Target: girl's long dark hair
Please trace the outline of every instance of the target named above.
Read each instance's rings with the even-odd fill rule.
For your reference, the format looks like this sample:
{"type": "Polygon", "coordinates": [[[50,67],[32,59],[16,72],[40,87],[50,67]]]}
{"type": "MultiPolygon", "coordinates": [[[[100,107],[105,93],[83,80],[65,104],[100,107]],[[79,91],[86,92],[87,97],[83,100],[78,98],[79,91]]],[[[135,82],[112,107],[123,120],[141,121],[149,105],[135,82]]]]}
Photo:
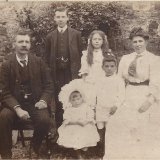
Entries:
{"type": "Polygon", "coordinates": [[[101,47],[103,55],[108,52],[109,52],[109,47],[107,37],[105,33],[103,31],[99,30],[95,30],[92,32],[91,33],[89,37],[89,43],[87,49],[88,54],[87,55],[87,61],[90,66],[93,64],[93,51],[94,49],[92,43],[92,39],[94,34],[98,34],[102,37],[103,41],[102,47],[101,47]]]}

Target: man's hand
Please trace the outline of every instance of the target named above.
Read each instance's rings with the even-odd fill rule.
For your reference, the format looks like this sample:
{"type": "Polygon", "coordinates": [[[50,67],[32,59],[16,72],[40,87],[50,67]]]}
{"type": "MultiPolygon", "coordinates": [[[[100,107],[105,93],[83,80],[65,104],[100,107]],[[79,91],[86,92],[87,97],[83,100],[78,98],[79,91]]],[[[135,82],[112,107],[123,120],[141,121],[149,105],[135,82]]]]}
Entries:
{"type": "Polygon", "coordinates": [[[118,107],[115,106],[111,107],[110,111],[110,115],[112,115],[116,112],[117,108],[118,107]]]}
{"type": "Polygon", "coordinates": [[[146,100],[141,106],[138,111],[140,113],[142,113],[148,110],[151,105],[151,103],[150,102],[146,100]]]}
{"type": "Polygon", "coordinates": [[[35,104],[35,107],[38,109],[43,109],[47,108],[47,103],[44,101],[41,100],[35,104]]]}
{"type": "Polygon", "coordinates": [[[19,107],[18,106],[15,110],[17,115],[20,119],[27,120],[29,117],[30,119],[30,117],[28,112],[24,110],[19,107]]]}

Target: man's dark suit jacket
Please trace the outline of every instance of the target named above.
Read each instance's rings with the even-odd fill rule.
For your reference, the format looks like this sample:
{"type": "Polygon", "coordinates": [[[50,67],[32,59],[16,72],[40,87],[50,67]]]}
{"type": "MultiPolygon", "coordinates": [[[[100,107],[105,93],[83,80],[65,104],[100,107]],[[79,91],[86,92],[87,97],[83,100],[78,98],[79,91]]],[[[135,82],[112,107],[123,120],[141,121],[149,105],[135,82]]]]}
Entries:
{"type": "MultiPolygon", "coordinates": [[[[78,78],[78,72],[80,68],[81,60],[82,45],[81,40],[81,33],[78,31],[69,27],[68,26],[69,47],[70,61],[71,73],[72,79],[78,78]]],[[[53,79],[56,79],[56,59],[57,43],[57,29],[55,30],[49,34],[48,35],[46,39],[46,52],[44,56],[44,57],[47,62],[47,63],[51,69],[51,71],[53,79]]]]}
{"type": "MultiPolygon", "coordinates": [[[[45,102],[49,104],[51,101],[53,94],[53,83],[49,70],[46,65],[42,60],[42,59],[33,55],[29,54],[28,57],[28,62],[30,81],[32,93],[35,103],[39,101],[41,99],[45,101],[45,102]]],[[[7,61],[2,64],[1,71],[2,94],[2,102],[4,106],[11,107],[11,108],[17,105],[22,105],[17,101],[19,94],[18,90],[20,83],[20,76],[18,70],[18,63],[16,59],[16,55],[14,54],[12,54],[7,61]]]]}

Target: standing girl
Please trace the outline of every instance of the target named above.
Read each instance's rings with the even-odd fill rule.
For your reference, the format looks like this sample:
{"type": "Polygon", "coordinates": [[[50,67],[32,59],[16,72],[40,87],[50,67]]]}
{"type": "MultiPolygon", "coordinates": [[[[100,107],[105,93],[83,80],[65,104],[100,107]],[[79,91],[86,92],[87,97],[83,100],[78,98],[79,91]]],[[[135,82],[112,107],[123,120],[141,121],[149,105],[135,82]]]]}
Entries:
{"type": "Polygon", "coordinates": [[[102,75],[104,75],[104,73],[101,66],[102,66],[102,62],[104,54],[109,51],[108,46],[108,42],[105,33],[99,30],[95,30],[90,34],[89,39],[87,50],[82,52],[83,54],[81,60],[81,68],[79,72],[79,75],[84,79],[87,81],[94,83],[96,79],[102,75]]]}
{"type": "MultiPolygon", "coordinates": [[[[105,33],[99,30],[94,30],[90,35],[88,41],[88,45],[87,50],[82,52],[81,64],[81,68],[79,72],[79,75],[82,76],[82,77],[88,88],[86,89],[87,95],[89,98],[90,96],[89,100],[93,103],[95,102],[95,105],[91,105],[93,106],[96,106],[96,97],[95,99],[93,89],[95,86],[97,81],[98,84],[100,78],[105,76],[105,73],[102,68],[102,62],[105,55],[105,54],[109,52],[108,42],[105,33]]],[[[104,147],[104,142],[102,139],[103,143],[99,142],[97,146],[98,155],[99,157],[103,157],[104,147]]],[[[101,136],[103,134],[104,136],[104,130],[103,133],[98,132],[101,136]]]]}

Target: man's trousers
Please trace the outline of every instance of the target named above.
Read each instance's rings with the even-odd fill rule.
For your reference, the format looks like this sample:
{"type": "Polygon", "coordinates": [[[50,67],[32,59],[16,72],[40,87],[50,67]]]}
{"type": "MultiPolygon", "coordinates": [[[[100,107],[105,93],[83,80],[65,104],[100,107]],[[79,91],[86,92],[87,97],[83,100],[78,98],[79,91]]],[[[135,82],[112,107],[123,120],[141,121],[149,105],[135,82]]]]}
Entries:
{"type": "MultiPolygon", "coordinates": [[[[17,116],[15,111],[11,109],[7,108],[3,108],[0,113],[0,153],[2,157],[8,156],[11,157],[12,153],[11,154],[12,142],[12,129],[14,125],[19,118],[17,116]]],[[[38,152],[39,149],[42,142],[42,141],[47,134],[49,130],[50,124],[51,121],[49,116],[48,109],[44,109],[40,110],[35,108],[34,106],[29,106],[31,107],[22,108],[28,112],[33,122],[34,127],[33,142],[32,140],[33,145],[33,148],[35,152],[38,152]]]]}

